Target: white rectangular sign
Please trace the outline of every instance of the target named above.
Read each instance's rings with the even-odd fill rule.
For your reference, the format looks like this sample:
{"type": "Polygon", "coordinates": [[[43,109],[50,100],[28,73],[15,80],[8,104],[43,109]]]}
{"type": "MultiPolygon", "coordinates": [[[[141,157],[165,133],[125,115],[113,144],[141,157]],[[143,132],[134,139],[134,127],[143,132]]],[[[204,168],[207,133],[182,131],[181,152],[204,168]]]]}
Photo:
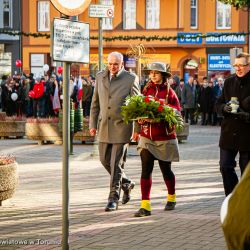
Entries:
{"type": "Polygon", "coordinates": [[[31,54],[31,61],[30,59],[31,63],[31,67],[36,66],[43,66],[44,64],[44,54],[31,54]]]}
{"type": "Polygon", "coordinates": [[[89,17],[107,18],[113,18],[114,16],[114,5],[89,5],[89,17]]]}
{"type": "Polygon", "coordinates": [[[54,61],[77,62],[82,63],[89,63],[89,53],[90,49],[89,40],[89,24],[80,22],[73,21],[65,19],[56,19],[55,17],[53,24],[53,36],[52,53],[54,61]]]}

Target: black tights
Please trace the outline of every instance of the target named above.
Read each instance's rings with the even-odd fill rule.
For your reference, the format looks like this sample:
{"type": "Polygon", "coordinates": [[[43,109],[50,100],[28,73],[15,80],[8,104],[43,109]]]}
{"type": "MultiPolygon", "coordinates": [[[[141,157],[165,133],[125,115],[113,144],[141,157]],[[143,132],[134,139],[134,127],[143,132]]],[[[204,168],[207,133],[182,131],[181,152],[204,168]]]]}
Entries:
{"type": "MultiPolygon", "coordinates": [[[[147,149],[143,149],[140,154],[141,158],[142,168],[141,178],[144,179],[150,179],[152,175],[154,164],[154,160],[157,160],[147,149]]],[[[171,162],[164,161],[158,160],[161,171],[163,176],[164,180],[166,179],[171,180],[175,177],[174,174],[171,169],[171,162]]]]}

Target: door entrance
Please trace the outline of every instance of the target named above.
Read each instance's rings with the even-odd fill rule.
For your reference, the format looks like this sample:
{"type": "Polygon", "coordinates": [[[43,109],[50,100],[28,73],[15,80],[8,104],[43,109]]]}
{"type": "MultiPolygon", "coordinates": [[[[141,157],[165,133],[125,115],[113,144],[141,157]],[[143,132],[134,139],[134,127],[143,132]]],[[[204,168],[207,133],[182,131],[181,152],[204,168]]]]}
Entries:
{"type": "Polygon", "coordinates": [[[187,81],[189,77],[189,76],[193,76],[193,77],[198,79],[198,64],[195,60],[191,59],[189,59],[185,61],[184,64],[183,73],[183,77],[186,84],[187,82],[187,81]]]}

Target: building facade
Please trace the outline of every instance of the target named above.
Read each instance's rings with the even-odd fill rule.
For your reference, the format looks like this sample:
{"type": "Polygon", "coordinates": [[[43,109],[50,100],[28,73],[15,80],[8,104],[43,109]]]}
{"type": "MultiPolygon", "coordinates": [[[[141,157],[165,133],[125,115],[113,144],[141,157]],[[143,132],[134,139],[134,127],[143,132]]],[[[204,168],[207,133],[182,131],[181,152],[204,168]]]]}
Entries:
{"type": "MultiPolygon", "coordinates": [[[[15,61],[21,58],[21,36],[13,36],[8,34],[0,33],[0,77],[5,74],[10,75],[15,73],[20,73],[20,68],[16,68],[15,61]]],[[[0,0],[0,30],[10,31],[11,32],[16,31],[20,31],[21,27],[21,0],[0,0]]]]}
{"type": "MultiPolygon", "coordinates": [[[[103,18],[103,63],[107,63],[107,54],[112,51],[118,51],[124,54],[125,59],[124,64],[127,69],[136,71],[135,59],[126,57],[128,49],[142,43],[146,50],[142,60],[142,68],[148,63],[155,61],[170,63],[172,72],[180,77],[187,79],[189,75],[201,78],[208,75],[221,74],[227,75],[231,73],[230,58],[241,50],[248,51],[248,38],[240,33],[248,31],[247,12],[237,10],[229,5],[223,4],[217,0],[103,0],[93,0],[90,4],[114,5],[114,18],[103,18]]],[[[41,33],[50,33],[52,19],[61,15],[48,0],[22,0],[22,28],[24,32],[41,33]]],[[[36,74],[43,74],[42,66],[47,63],[53,71],[59,64],[52,61],[50,53],[51,39],[29,37],[23,37],[22,44],[23,48],[22,52],[23,68],[25,72],[32,72],[36,74]]],[[[73,64],[71,69],[73,74],[95,74],[98,70],[98,37],[99,23],[98,18],[90,18],[88,9],[75,19],[90,24],[90,65],[73,64]]]]}

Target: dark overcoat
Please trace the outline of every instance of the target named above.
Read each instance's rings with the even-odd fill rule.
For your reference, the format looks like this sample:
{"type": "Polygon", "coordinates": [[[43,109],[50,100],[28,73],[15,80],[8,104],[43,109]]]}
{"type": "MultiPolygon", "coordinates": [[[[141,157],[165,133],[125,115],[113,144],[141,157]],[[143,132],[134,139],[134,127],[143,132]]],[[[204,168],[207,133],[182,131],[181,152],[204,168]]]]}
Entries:
{"type": "Polygon", "coordinates": [[[223,111],[224,106],[231,100],[231,97],[237,97],[239,101],[240,108],[246,112],[250,112],[250,72],[245,75],[245,76],[240,78],[234,75],[225,80],[224,87],[222,91],[222,94],[217,101],[216,106],[218,113],[223,114],[224,118],[221,125],[221,133],[220,138],[219,145],[222,149],[231,150],[250,151],[250,122],[239,118],[241,117],[237,114],[229,113],[223,111]]]}
{"type": "Polygon", "coordinates": [[[213,89],[210,87],[205,87],[207,88],[201,87],[198,98],[198,102],[200,105],[200,111],[204,113],[212,113],[213,109],[214,101],[213,89]]]}

